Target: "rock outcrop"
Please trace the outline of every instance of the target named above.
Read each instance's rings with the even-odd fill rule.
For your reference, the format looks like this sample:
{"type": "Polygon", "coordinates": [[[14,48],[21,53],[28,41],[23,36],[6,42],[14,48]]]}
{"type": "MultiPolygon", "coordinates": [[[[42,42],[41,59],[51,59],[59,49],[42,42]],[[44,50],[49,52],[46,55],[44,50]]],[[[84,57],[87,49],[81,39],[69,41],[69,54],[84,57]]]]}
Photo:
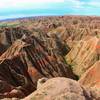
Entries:
{"type": "MultiPolygon", "coordinates": [[[[86,88],[79,84],[77,81],[70,79],[62,77],[58,77],[56,78],[49,79],[45,78],[39,79],[38,84],[37,90],[28,96],[22,99],[21,100],[100,100],[100,89],[94,88],[96,87],[90,88],[86,88]]],[[[15,98],[6,98],[4,99],[1,100],[19,100],[21,99],[15,98]]],[[[14,92],[16,92],[15,89],[14,92]]]]}
{"type": "Polygon", "coordinates": [[[33,93],[27,97],[22,100],[93,100],[93,98],[91,96],[90,92],[85,90],[79,83],[73,80],[65,78],[61,78],[60,77],[56,78],[53,78],[48,80],[39,88],[33,93]]]}
{"type": "Polygon", "coordinates": [[[9,58],[7,59],[0,60],[0,99],[8,97],[12,98],[10,97],[13,97],[22,98],[28,95],[36,89],[34,84],[31,79],[28,73],[28,68],[20,58],[20,56],[15,56],[17,57],[12,57],[10,60],[9,58]]]}
{"type": "Polygon", "coordinates": [[[29,36],[30,34],[31,36],[31,32],[28,30],[24,28],[26,27],[7,27],[3,28],[0,28],[0,55],[4,53],[13,43],[15,41],[18,39],[21,39],[23,35],[29,36]]]}
{"type": "Polygon", "coordinates": [[[32,37],[28,37],[24,39],[20,39],[14,42],[10,48],[4,53],[0,56],[0,79],[2,88],[1,89],[0,93],[2,94],[1,98],[5,97],[20,97],[19,95],[23,96],[24,95],[20,94],[21,92],[26,96],[32,92],[36,89],[37,80],[43,76],[49,78],[60,76],[61,77],[67,77],[71,78],[76,79],[76,77],[73,73],[71,69],[68,65],[64,63],[59,60],[59,63],[56,57],[55,59],[55,56],[49,56],[45,48],[38,39],[33,36],[32,37]],[[12,93],[13,89],[15,89],[17,88],[19,89],[18,94],[18,96],[16,92],[13,96],[12,93]],[[6,96],[3,94],[7,92],[8,93],[7,96],[6,96]],[[8,95],[11,91],[11,95],[9,96],[8,95]]]}
{"type": "Polygon", "coordinates": [[[98,61],[100,56],[100,54],[99,50],[100,52],[99,48],[96,47],[99,46],[100,40],[98,38],[94,37],[89,37],[91,38],[83,39],[85,40],[78,41],[77,45],[74,46],[71,50],[66,56],[66,58],[65,56],[66,60],[68,63],[69,64],[72,66],[73,70],[76,75],[80,76],[89,68],[97,61],[98,61]]]}
{"type": "Polygon", "coordinates": [[[100,89],[100,61],[97,61],[94,65],[89,68],[82,76],[79,81],[79,83],[86,87],[90,88],[91,87],[96,87],[94,88],[100,89]]]}

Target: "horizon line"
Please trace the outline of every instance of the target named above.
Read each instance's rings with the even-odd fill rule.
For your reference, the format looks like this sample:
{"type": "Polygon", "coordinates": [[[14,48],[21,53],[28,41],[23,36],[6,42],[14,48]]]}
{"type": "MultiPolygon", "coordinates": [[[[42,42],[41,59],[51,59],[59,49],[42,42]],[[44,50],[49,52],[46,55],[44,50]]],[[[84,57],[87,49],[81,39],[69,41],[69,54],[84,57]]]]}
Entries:
{"type": "Polygon", "coordinates": [[[15,17],[14,19],[14,17],[2,19],[0,19],[0,22],[5,21],[15,20],[29,18],[31,18],[34,17],[32,18],[37,17],[53,17],[66,16],[75,16],[86,17],[90,16],[88,17],[100,17],[100,15],[85,15],[73,14],[65,14],[67,15],[59,14],[54,14],[56,15],[51,14],[49,15],[36,15],[28,16],[24,17],[26,16],[20,17],[15,17]]]}

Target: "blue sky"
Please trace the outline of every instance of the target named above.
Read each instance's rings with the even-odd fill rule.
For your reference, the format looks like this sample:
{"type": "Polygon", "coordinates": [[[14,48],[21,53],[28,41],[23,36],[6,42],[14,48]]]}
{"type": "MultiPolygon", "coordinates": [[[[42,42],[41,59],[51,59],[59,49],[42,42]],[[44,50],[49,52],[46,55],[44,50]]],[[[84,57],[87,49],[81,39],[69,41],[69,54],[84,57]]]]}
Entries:
{"type": "Polygon", "coordinates": [[[23,17],[34,16],[55,15],[93,15],[100,16],[100,0],[1,0],[0,3],[0,20],[3,19],[14,18],[23,17]]]}

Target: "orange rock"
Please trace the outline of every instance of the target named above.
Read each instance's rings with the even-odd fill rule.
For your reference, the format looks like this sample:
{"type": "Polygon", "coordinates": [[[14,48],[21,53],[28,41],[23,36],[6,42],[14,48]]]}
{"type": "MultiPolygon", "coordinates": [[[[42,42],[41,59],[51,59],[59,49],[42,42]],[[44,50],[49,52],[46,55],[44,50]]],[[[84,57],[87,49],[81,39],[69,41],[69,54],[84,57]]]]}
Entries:
{"type": "Polygon", "coordinates": [[[79,82],[81,84],[86,87],[95,87],[100,89],[100,61],[97,61],[94,65],[87,70],[80,79],[79,82]]]}

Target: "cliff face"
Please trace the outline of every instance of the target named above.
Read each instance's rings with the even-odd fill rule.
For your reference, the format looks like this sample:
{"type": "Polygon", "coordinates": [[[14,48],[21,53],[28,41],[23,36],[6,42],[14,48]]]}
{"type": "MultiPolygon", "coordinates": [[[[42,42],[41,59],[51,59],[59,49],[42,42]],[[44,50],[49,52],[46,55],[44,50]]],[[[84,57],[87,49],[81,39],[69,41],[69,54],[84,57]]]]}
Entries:
{"type": "Polygon", "coordinates": [[[98,89],[100,89],[100,61],[98,61],[86,71],[81,78],[80,77],[79,83],[85,86],[86,87],[90,87],[88,88],[93,87],[94,87],[98,89]]]}
{"type": "Polygon", "coordinates": [[[0,92],[0,98],[9,97],[20,97],[18,98],[22,97],[21,98],[28,95],[36,89],[35,86],[30,77],[27,70],[28,70],[27,66],[25,66],[24,61],[23,63],[18,55],[17,57],[15,57],[11,59],[0,60],[0,87],[1,85],[0,92]],[[13,91],[15,89],[18,92],[14,93],[10,91],[13,91]]]}
{"type": "Polygon", "coordinates": [[[99,46],[99,39],[95,37],[90,37],[90,38],[79,41],[71,50],[67,55],[66,57],[66,61],[70,64],[72,65],[73,69],[73,70],[75,73],[76,74],[79,76],[80,76],[90,67],[97,61],[99,60],[100,52],[99,54],[99,49],[96,47],[99,46]]]}
{"type": "MultiPolygon", "coordinates": [[[[1,76],[1,85],[4,85],[3,89],[1,89],[1,91],[2,95],[6,92],[9,94],[10,91],[17,88],[26,96],[30,93],[34,91],[36,88],[36,83],[38,79],[44,76],[50,78],[59,76],[62,77],[67,77],[75,79],[76,77],[73,73],[70,67],[59,59],[59,63],[56,57],[54,55],[50,56],[47,51],[46,51],[44,47],[38,39],[33,36],[31,38],[30,36],[26,38],[21,40],[21,39],[16,41],[9,47],[7,51],[0,56],[0,65],[1,71],[0,69],[1,76]],[[2,82],[4,82],[8,85],[8,89],[5,85],[6,84],[2,84],[2,82]]],[[[16,92],[15,94],[15,98],[17,96],[16,92]]],[[[8,97],[12,96],[13,98],[12,94],[9,96],[8,97]]],[[[5,94],[4,97],[6,97],[5,94]]],[[[1,99],[2,97],[1,95],[1,99]]]]}
{"type": "Polygon", "coordinates": [[[8,48],[8,47],[12,45],[14,41],[16,41],[18,39],[22,38],[23,35],[26,35],[27,36],[31,34],[32,33],[28,30],[24,28],[26,27],[6,27],[4,28],[0,28],[0,55],[4,53],[8,48]]]}

